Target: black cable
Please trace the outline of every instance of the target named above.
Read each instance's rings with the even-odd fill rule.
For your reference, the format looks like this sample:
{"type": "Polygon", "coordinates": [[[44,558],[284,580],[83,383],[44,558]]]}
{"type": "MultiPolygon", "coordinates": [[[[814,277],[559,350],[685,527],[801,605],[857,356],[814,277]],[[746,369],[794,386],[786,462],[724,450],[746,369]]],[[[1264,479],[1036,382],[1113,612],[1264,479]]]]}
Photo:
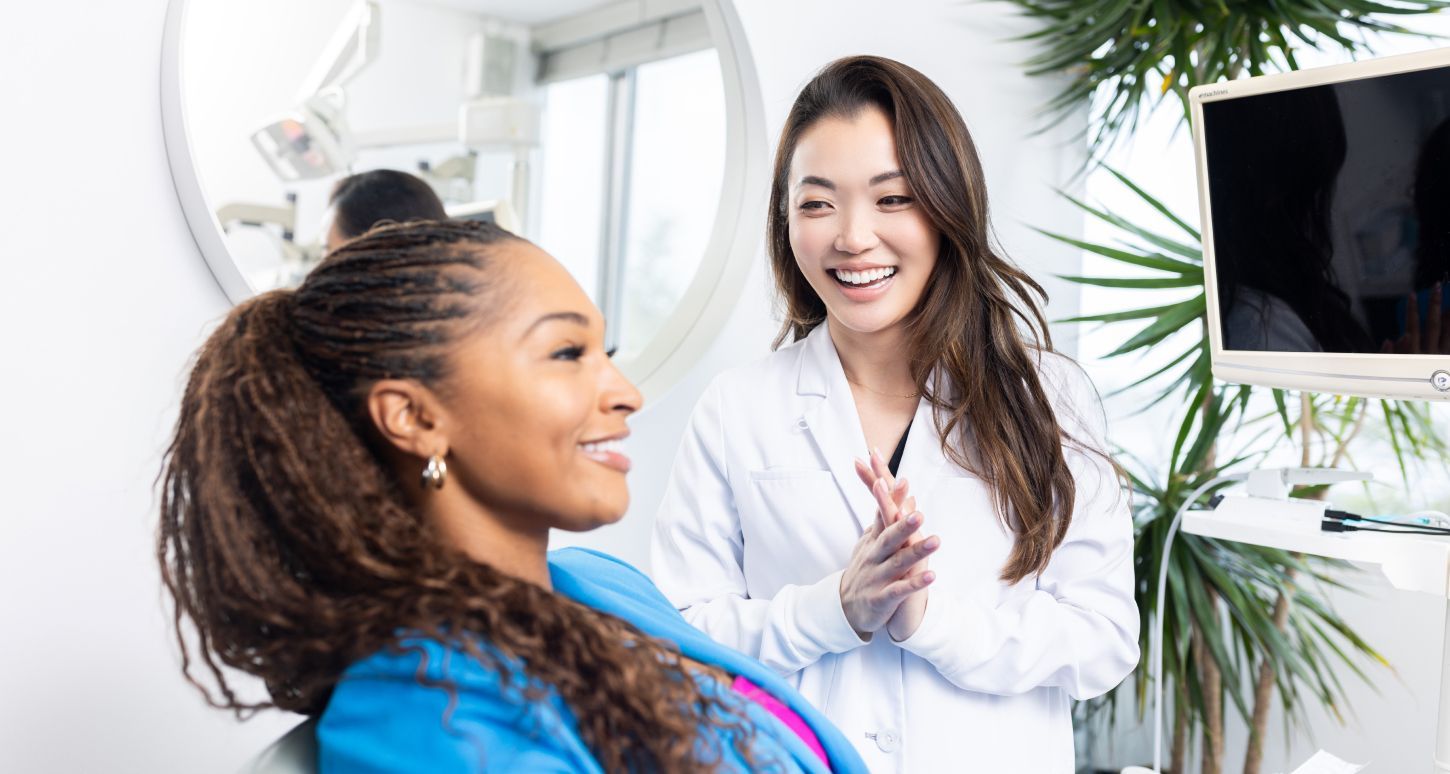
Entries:
{"type": "Polygon", "coordinates": [[[1326,509],[1323,517],[1327,520],[1334,520],[1324,522],[1323,531],[1339,532],[1354,531],[1402,532],[1409,534],[1450,535],[1450,528],[1413,524],[1361,516],[1344,511],[1330,509],[1326,509]],[[1343,523],[1347,520],[1351,520],[1398,528],[1391,530],[1364,527],[1343,523]],[[1343,529],[1327,526],[1334,523],[1345,528],[1343,529]]]}
{"type": "Polygon", "coordinates": [[[1430,525],[1410,524],[1388,520],[1361,517],[1359,520],[1372,523],[1427,531],[1436,534],[1450,534],[1450,528],[1440,527],[1430,525]]]}
{"type": "Polygon", "coordinates": [[[1450,531],[1439,530],[1417,527],[1409,527],[1401,529],[1392,529],[1380,527],[1370,527],[1356,525],[1334,520],[1327,519],[1321,522],[1321,530],[1325,532],[1374,532],[1392,534],[1427,535],[1434,536],[1450,536],[1450,531]]]}

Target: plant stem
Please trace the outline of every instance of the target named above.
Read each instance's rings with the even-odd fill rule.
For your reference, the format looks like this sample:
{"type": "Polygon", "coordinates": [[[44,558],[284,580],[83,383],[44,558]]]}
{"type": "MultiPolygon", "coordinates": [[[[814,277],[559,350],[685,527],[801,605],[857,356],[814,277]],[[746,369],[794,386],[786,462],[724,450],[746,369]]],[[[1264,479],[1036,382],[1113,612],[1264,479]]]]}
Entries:
{"type": "Polygon", "coordinates": [[[1189,719],[1188,702],[1181,690],[1175,701],[1174,712],[1174,725],[1169,767],[1169,771],[1175,774],[1182,774],[1185,770],[1187,748],[1188,744],[1189,719]]]}
{"type": "MultiPolygon", "coordinates": [[[[1267,655],[1260,664],[1254,696],[1253,712],[1243,770],[1244,774],[1259,774],[1262,764],[1263,744],[1267,730],[1274,686],[1275,664],[1267,655]]],[[[1287,625],[1292,587],[1279,590],[1273,613],[1273,620],[1276,630],[1282,633],[1287,625]]],[[[1294,570],[1290,569],[1288,574],[1292,580],[1294,570]]]]}
{"type": "MultiPolygon", "coordinates": [[[[1203,723],[1203,745],[1200,774],[1221,774],[1224,747],[1222,703],[1222,672],[1209,651],[1201,629],[1195,622],[1193,630],[1195,657],[1200,675],[1200,682],[1203,701],[1202,705],[1203,723]]],[[[1209,609],[1215,614],[1209,617],[1216,620],[1219,602],[1217,593],[1209,587],[1206,591],[1209,601],[1209,609]]]]}
{"type": "MultiPolygon", "coordinates": [[[[1224,747],[1222,703],[1223,696],[1222,671],[1207,647],[1202,631],[1195,622],[1193,633],[1195,661],[1199,672],[1202,695],[1203,745],[1200,774],[1221,774],[1224,747]]],[[[1211,614],[1207,620],[1218,621],[1219,596],[1211,586],[1205,590],[1211,614]]],[[[1217,440],[1209,446],[1200,469],[1211,470],[1216,466],[1217,440]]],[[[1211,390],[1199,408],[1206,428],[1212,410],[1214,397],[1211,390]]],[[[1202,322],[1206,336],[1206,317],[1202,322]]]]}
{"type": "MultiPolygon", "coordinates": [[[[1250,726],[1250,732],[1243,770],[1244,774],[1259,774],[1262,766],[1263,744],[1267,729],[1274,686],[1275,664],[1267,652],[1260,664],[1255,687],[1253,710],[1250,726]]],[[[1301,393],[1299,425],[1301,444],[1300,465],[1308,468],[1311,463],[1311,440],[1317,424],[1312,399],[1309,393],[1301,393]]],[[[1273,613],[1274,628],[1281,634],[1286,630],[1293,585],[1287,585],[1278,590],[1273,613]]],[[[1364,416],[1362,411],[1354,428],[1340,444],[1331,460],[1330,467],[1336,466],[1351,439],[1357,433],[1364,416]]],[[[1288,568],[1287,581],[1292,584],[1295,574],[1294,568],[1288,568]]]]}
{"type": "Polygon", "coordinates": [[[1301,434],[1301,467],[1309,467],[1311,463],[1311,441],[1315,423],[1313,404],[1311,395],[1306,392],[1300,392],[1300,408],[1299,427],[1301,434]]]}
{"type": "Polygon", "coordinates": [[[1341,441],[1330,459],[1327,467],[1336,468],[1341,464],[1348,452],[1349,445],[1359,433],[1364,425],[1368,412],[1369,401],[1364,401],[1359,404],[1359,408],[1355,423],[1351,430],[1341,441]]]}

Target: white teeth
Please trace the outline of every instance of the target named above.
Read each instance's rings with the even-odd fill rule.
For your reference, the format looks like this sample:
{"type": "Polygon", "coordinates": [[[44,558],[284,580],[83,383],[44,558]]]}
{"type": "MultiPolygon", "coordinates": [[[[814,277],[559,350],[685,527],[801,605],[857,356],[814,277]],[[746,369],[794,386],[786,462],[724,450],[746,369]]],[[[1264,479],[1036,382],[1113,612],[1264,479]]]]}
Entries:
{"type": "Polygon", "coordinates": [[[895,267],[886,267],[860,271],[834,270],[837,278],[846,283],[856,285],[867,285],[893,275],[897,272],[895,267]]]}
{"type": "Polygon", "coordinates": [[[580,448],[587,453],[623,453],[624,449],[623,442],[619,440],[610,440],[608,441],[579,444],[580,448]]]}

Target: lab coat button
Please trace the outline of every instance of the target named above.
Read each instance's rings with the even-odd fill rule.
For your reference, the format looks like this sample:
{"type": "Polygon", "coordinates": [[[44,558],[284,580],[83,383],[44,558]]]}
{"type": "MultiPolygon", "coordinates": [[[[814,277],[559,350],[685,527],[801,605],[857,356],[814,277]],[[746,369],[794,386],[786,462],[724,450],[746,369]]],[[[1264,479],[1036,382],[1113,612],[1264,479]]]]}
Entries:
{"type": "Polygon", "coordinates": [[[796,427],[801,430],[804,430],[808,428],[808,424],[805,419],[801,419],[796,423],[796,427]]]}
{"type": "Polygon", "coordinates": [[[883,752],[890,753],[894,752],[899,748],[901,739],[897,733],[891,730],[887,730],[876,733],[875,739],[878,746],[883,752]]]}
{"type": "Polygon", "coordinates": [[[1442,370],[1438,370],[1431,376],[1431,383],[1434,388],[1442,392],[1450,391],[1450,372],[1442,370]]]}

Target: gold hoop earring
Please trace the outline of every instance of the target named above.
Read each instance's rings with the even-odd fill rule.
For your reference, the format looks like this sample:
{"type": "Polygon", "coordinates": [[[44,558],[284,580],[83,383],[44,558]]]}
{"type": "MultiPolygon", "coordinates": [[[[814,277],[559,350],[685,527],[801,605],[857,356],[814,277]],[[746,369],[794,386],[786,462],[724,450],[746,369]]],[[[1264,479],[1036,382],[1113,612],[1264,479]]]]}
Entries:
{"type": "Polygon", "coordinates": [[[441,454],[431,456],[421,475],[421,486],[425,489],[439,490],[443,488],[447,475],[447,466],[441,454]]]}

